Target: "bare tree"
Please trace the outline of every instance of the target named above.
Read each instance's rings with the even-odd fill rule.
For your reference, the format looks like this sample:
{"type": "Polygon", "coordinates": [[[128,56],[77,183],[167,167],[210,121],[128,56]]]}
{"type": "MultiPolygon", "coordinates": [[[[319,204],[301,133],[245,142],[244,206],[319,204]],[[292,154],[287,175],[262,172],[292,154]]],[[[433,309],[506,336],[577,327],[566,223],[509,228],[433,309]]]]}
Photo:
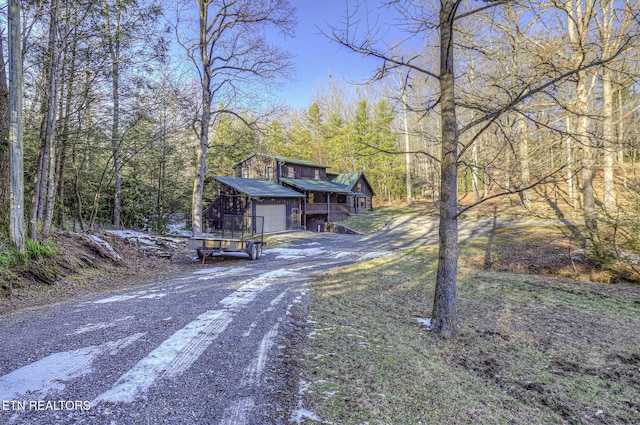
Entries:
{"type": "Polygon", "coordinates": [[[9,0],[9,36],[8,40],[9,48],[9,116],[10,123],[9,138],[10,184],[10,223],[9,232],[11,241],[20,252],[25,252],[24,227],[24,202],[23,137],[22,106],[22,62],[20,20],[20,0],[9,0]]]}
{"type": "Polygon", "coordinates": [[[8,229],[9,219],[9,195],[10,189],[9,176],[9,94],[6,77],[6,65],[4,57],[4,29],[0,27],[0,229],[8,229]]]}
{"type": "Polygon", "coordinates": [[[243,90],[243,84],[248,81],[269,81],[287,72],[290,66],[289,56],[280,49],[267,43],[265,31],[269,26],[287,35],[293,34],[294,23],[294,10],[288,0],[197,0],[199,11],[199,36],[196,42],[180,41],[198,70],[201,84],[199,116],[193,126],[199,141],[197,153],[197,168],[192,197],[192,228],[195,235],[202,234],[202,202],[206,168],[206,159],[209,146],[209,129],[218,114],[232,114],[242,119],[237,100],[248,95],[243,90]],[[214,101],[218,108],[213,108],[214,101]]]}
{"type": "MultiPolygon", "coordinates": [[[[365,28],[365,34],[358,36],[357,31],[364,20],[358,22],[356,12],[348,12],[344,28],[332,28],[331,36],[336,42],[353,51],[370,57],[380,58],[382,64],[377,74],[383,76],[396,67],[407,68],[439,82],[439,97],[430,107],[440,106],[441,156],[440,166],[441,172],[440,194],[439,257],[432,317],[432,330],[444,336],[454,335],[459,327],[456,303],[458,216],[469,208],[458,210],[457,200],[458,190],[457,186],[459,162],[466,151],[472,148],[476,141],[508,111],[515,111],[525,100],[547,93],[553,98],[553,89],[560,83],[572,77],[585,82],[578,95],[581,100],[588,92],[587,82],[584,78],[586,72],[614,59],[628,46],[629,37],[609,56],[582,56],[580,61],[576,60],[567,68],[560,67],[548,57],[540,57],[538,66],[548,71],[537,79],[525,80],[515,86],[505,85],[495,82],[504,95],[495,99],[483,99],[484,103],[475,105],[470,108],[482,113],[467,123],[460,122],[457,114],[455,50],[465,47],[456,36],[465,22],[464,31],[473,34],[468,24],[470,20],[508,2],[496,1],[476,2],[460,0],[442,0],[434,6],[436,14],[426,8],[423,2],[408,0],[382,2],[402,17],[396,22],[402,22],[406,31],[418,37],[425,38],[430,30],[438,33],[439,67],[437,71],[419,63],[428,63],[418,55],[404,57],[396,53],[399,46],[391,46],[375,36],[385,32],[379,28],[365,28]],[[458,137],[465,135],[464,144],[458,137]]],[[[519,193],[540,183],[544,178],[514,190],[519,193]]],[[[582,165],[592,174],[593,168],[587,161],[592,157],[586,156],[582,165]]],[[[481,44],[477,43],[467,47],[482,50],[481,44]]],[[[571,18],[581,22],[582,17],[572,14],[571,18]]],[[[483,98],[476,87],[478,100],[483,98]]],[[[584,143],[585,148],[589,149],[589,143],[584,143]]],[[[507,193],[514,193],[508,186],[507,193]]]]}
{"type": "MultiPolygon", "coordinates": [[[[616,70],[616,63],[601,67],[601,74],[603,109],[602,113],[603,123],[603,202],[605,210],[608,214],[613,214],[616,206],[614,188],[613,166],[618,144],[614,114],[614,86],[613,76],[616,70]]],[[[640,4],[639,0],[626,0],[621,3],[611,0],[599,0],[599,12],[595,17],[603,56],[610,56],[624,43],[625,35],[628,31],[630,26],[634,24],[634,18],[640,4]]]]}
{"type": "MultiPolygon", "coordinates": [[[[55,144],[57,109],[58,82],[57,78],[58,58],[58,5],[57,0],[50,0],[49,7],[49,16],[50,14],[46,61],[43,72],[45,89],[41,107],[40,145],[38,153],[38,164],[34,179],[34,187],[29,216],[28,234],[31,239],[37,239],[37,223],[44,217],[47,192],[52,193],[50,189],[55,186],[53,180],[55,168],[56,150],[55,144]]],[[[49,229],[47,225],[43,229],[43,236],[48,236],[49,229]]]]}

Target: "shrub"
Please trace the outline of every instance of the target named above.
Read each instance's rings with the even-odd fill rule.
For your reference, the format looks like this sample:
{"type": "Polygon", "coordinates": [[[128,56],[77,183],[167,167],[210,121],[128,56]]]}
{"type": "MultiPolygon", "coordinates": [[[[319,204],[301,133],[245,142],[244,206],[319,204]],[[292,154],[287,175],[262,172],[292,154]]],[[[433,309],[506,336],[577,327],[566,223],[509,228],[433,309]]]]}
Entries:
{"type": "Polygon", "coordinates": [[[51,258],[55,253],[55,244],[49,240],[42,243],[36,240],[26,239],[25,244],[27,253],[29,258],[37,259],[44,258],[51,258]]]}
{"type": "Polygon", "coordinates": [[[4,245],[0,245],[0,265],[6,267],[10,267],[15,266],[19,264],[26,264],[28,257],[26,254],[22,254],[17,250],[15,248],[4,245]]]}

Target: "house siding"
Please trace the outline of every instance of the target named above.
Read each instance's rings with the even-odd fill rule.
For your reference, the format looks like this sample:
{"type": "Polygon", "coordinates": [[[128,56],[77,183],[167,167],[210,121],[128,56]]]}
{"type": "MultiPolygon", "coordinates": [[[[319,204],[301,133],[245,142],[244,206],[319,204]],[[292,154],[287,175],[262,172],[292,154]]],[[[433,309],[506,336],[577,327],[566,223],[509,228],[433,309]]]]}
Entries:
{"type": "MultiPolygon", "coordinates": [[[[306,195],[306,199],[285,198],[263,199],[253,201],[254,209],[250,212],[255,215],[255,205],[264,204],[286,204],[287,224],[287,229],[311,228],[319,221],[341,221],[352,215],[372,210],[372,197],[375,195],[363,173],[350,190],[352,194],[338,194],[326,192],[305,190],[291,186],[281,181],[282,178],[331,182],[334,177],[340,174],[327,173],[326,167],[305,161],[300,161],[278,157],[257,153],[236,164],[234,168],[236,177],[269,180],[283,185],[306,195]],[[272,170],[269,176],[267,169],[272,170]]],[[[235,211],[243,210],[241,214],[248,214],[249,201],[245,199],[244,203],[237,201],[229,201],[225,208],[235,211]]],[[[342,181],[342,187],[352,184],[353,180],[342,181]]],[[[346,173],[345,178],[357,173],[346,173]]]]}
{"type": "Polygon", "coordinates": [[[264,205],[285,204],[286,208],[286,215],[287,229],[296,230],[302,227],[302,220],[301,216],[302,208],[302,202],[301,198],[265,198],[258,200],[250,200],[249,197],[226,185],[221,185],[220,196],[208,204],[203,213],[208,226],[210,230],[221,228],[223,217],[225,215],[255,215],[256,205],[264,205]],[[248,211],[251,205],[251,212],[248,211]]]}
{"type": "Polygon", "coordinates": [[[279,177],[277,174],[277,161],[268,157],[260,155],[255,155],[235,167],[235,176],[249,178],[265,180],[270,180],[275,182],[279,182],[279,177]],[[272,174],[271,178],[267,178],[267,170],[270,166],[272,170],[272,174]]]}
{"type": "Polygon", "coordinates": [[[277,159],[264,155],[254,155],[235,166],[235,177],[241,177],[268,180],[279,182],[281,177],[311,180],[316,180],[328,181],[326,169],[322,167],[316,167],[286,162],[278,163],[277,159]],[[267,172],[267,167],[272,167],[272,176],[268,179],[267,172]],[[319,178],[316,179],[316,173],[319,178]]]}

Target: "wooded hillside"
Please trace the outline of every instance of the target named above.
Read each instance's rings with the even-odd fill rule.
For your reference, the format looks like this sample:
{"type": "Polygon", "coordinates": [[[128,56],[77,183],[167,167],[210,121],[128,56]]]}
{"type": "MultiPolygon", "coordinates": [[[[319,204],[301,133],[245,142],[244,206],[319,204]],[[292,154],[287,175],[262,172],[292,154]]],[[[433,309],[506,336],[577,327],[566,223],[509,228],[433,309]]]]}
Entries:
{"type": "MultiPolygon", "coordinates": [[[[308,108],[298,110],[275,104],[268,95],[278,78],[292,74],[292,59],[265,30],[272,27],[290,37],[295,31],[295,10],[289,0],[178,2],[179,8],[151,0],[11,1],[21,12],[18,43],[23,55],[22,112],[25,205],[23,214],[30,239],[46,239],[51,228],[83,230],[99,226],[164,228],[169,214],[190,214],[195,198],[194,180],[202,179],[204,197],[212,196],[212,175],[232,174],[231,164],[256,151],[310,160],[330,166],[333,172],[365,171],[381,202],[421,199],[439,202],[443,154],[442,73],[431,70],[441,54],[442,28],[431,21],[438,7],[411,1],[392,2],[386,9],[401,21],[380,21],[377,27],[366,27],[363,9],[354,8],[342,26],[324,28],[327,39],[357,53],[380,58],[379,72],[357,90],[334,80],[319,88],[308,108]],[[407,39],[392,42],[383,36],[394,23],[401,22],[407,39]],[[259,58],[272,58],[269,67],[259,58]],[[220,51],[231,54],[222,61],[220,51]]],[[[640,245],[640,177],[637,173],[640,147],[638,75],[640,23],[638,0],[571,0],[563,2],[453,2],[451,69],[455,69],[455,111],[457,195],[473,197],[472,205],[505,193],[519,194],[524,207],[530,207],[532,187],[553,195],[553,202],[585,218],[590,240],[601,258],[637,250],[640,245]]],[[[4,242],[9,237],[9,91],[17,79],[8,74],[10,9],[0,5],[0,156],[0,236],[4,242]]]]}

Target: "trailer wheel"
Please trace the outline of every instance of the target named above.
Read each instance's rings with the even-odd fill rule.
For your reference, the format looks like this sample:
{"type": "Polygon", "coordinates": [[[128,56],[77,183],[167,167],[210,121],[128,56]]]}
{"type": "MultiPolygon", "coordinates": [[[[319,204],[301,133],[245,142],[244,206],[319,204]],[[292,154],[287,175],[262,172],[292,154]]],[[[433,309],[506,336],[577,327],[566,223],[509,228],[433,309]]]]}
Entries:
{"type": "Polygon", "coordinates": [[[257,244],[257,258],[259,259],[261,257],[262,253],[262,246],[261,244],[257,244]]]}
{"type": "Polygon", "coordinates": [[[258,249],[258,245],[252,242],[250,242],[247,247],[247,253],[248,253],[251,260],[256,260],[259,256],[258,249]]]}

